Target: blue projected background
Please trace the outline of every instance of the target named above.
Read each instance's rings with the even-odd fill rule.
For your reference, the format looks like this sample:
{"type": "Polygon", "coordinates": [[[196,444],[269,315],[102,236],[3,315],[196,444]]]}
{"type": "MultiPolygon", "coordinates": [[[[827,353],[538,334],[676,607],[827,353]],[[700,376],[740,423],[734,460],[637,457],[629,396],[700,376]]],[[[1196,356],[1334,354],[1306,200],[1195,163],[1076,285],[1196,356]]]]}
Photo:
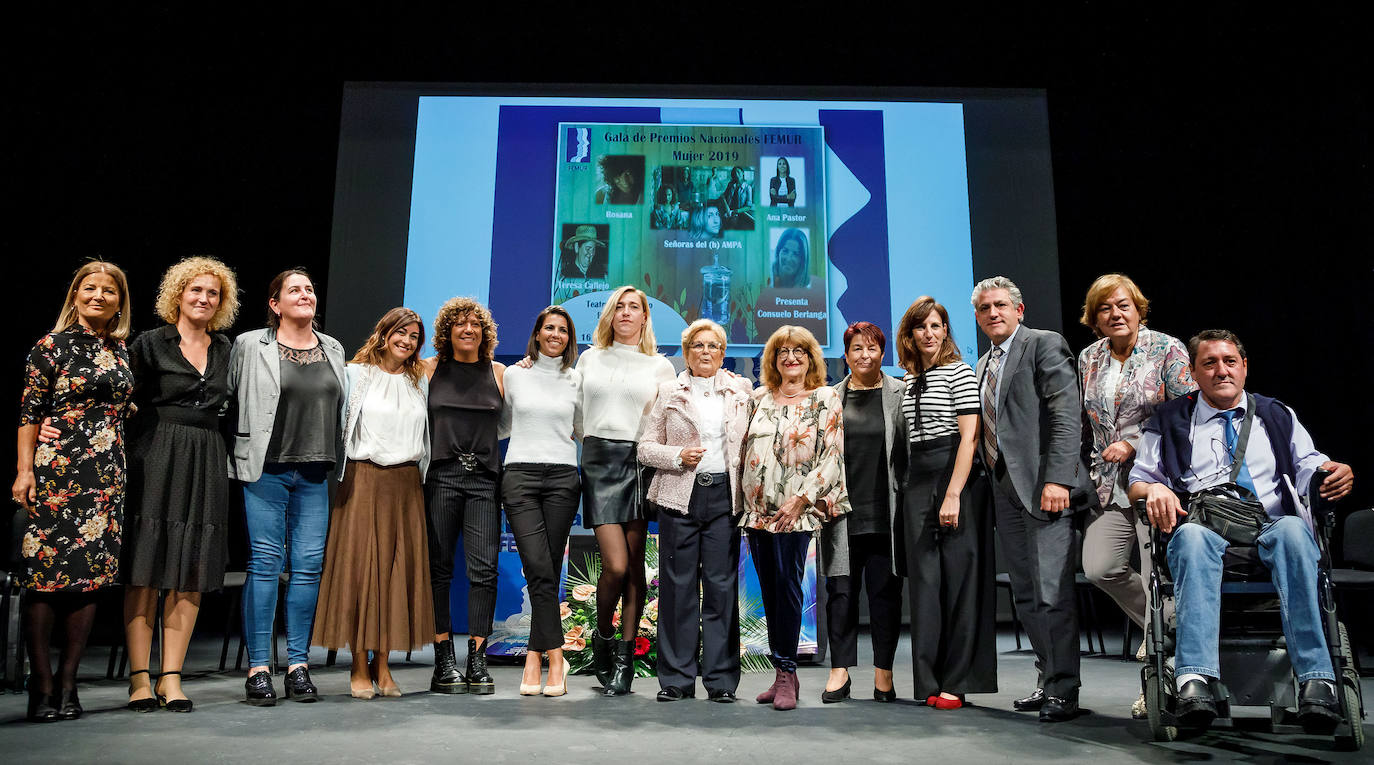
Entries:
{"type": "MultiPolygon", "coordinates": [[[[827,356],[842,356],[841,337],[848,323],[863,319],[879,325],[890,336],[906,307],[919,295],[928,294],[950,307],[953,332],[966,358],[976,358],[973,313],[962,309],[973,285],[968,186],[962,106],[957,103],[448,96],[421,96],[416,131],[404,303],[429,318],[453,295],[471,295],[489,306],[498,323],[501,355],[521,355],[534,316],[549,302],[553,277],[548,264],[560,245],[554,234],[560,123],[666,124],[820,127],[824,132],[824,177],[828,310],[827,356]]],[[[679,353],[673,327],[683,320],[671,307],[655,300],[652,309],[662,353],[679,353]]],[[[758,345],[731,346],[732,355],[757,356],[758,345]]],[[[893,343],[889,342],[887,365],[895,364],[893,343]]]]}

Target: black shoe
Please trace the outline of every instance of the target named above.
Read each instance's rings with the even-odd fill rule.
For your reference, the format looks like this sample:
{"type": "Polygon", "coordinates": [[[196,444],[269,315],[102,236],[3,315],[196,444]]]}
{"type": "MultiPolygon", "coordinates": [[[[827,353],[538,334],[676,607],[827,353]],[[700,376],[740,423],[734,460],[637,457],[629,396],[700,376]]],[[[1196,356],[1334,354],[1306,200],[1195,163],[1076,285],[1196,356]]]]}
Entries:
{"type": "Polygon", "coordinates": [[[1298,701],[1298,719],[1305,733],[1316,735],[1330,735],[1342,720],[1336,686],[1332,680],[1314,679],[1301,683],[1298,701]]]}
{"type": "Polygon", "coordinates": [[[57,721],[59,717],[60,698],[54,695],[46,694],[30,689],[27,713],[27,720],[31,722],[49,723],[57,721]]]}
{"type": "Polygon", "coordinates": [[[1039,712],[1039,722],[1063,722],[1071,720],[1079,715],[1079,708],[1076,700],[1050,696],[1046,696],[1039,712]]]}
{"type": "Polygon", "coordinates": [[[301,666],[289,671],[284,682],[285,698],[302,703],[314,702],[318,700],[318,690],[311,680],[307,667],[301,666]]]}
{"type": "Polygon", "coordinates": [[[821,699],[823,703],[837,703],[850,698],[852,679],[847,677],[846,682],[839,688],[833,691],[827,690],[823,691],[821,695],[821,699]]]}
{"type": "Polygon", "coordinates": [[[446,694],[464,694],[468,692],[467,680],[459,669],[456,658],[453,640],[449,639],[435,644],[435,664],[430,687],[430,692],[446,694]]]}
{"type": "Polygon", "coordinates": [[[603,688],[610,682],[612,671],[613,656],[615,643],[612,639],[600,636],[599,631],[594,630],[591,637],[593,656],[591,667],[598,684],[603,688]]]}
{"type": "Polygon", "coordinates": [[[708,691],[708,697],[710,701],[720,703],[734,703],[737,698],[735,692],[727,689],[712,689],[708,691]]]}
{"type": "Polygon", "coordinates": [[[873,692],[873,697],[875,701],[883,703],[890,703],[895,702],[897,696],[895,688],[887,690],[886,691],[875,688],[873,692]]]}
{"type": "Polygon", "coordinates": [[[278,697],[273,687],[271,674],[267,671],[260,671],[249,676],[245,683],[246,701],[250,706],[275,706],[278,697]]]}
{"type": "Polygon", "coordinates": [[[466,674],[468,693],[482,695],[494,694],[494,679],[489,673],[487,667],[487,658],[485,650],[485,641],[480,649],[477,645],[475,639],[469,637],[468,644],[468,652],[466,666],[466,674]]]}
{"type": "Polygon", "coordinates": [[[686,698],[695,698],[695,689],[676,686],[669,686],[662,689],[658,692],[656,697],[658,702],[670,702],[680,700],[686,698]]]}
{"type": "Polygon", "coordinates": [[[634,673],[634,659],[635,641],[620,641],[614,643],[614,653],[612,659],[612,671],[610,679],[603,687],[602,694],[606,696],[618,696],[630,694],[634,673]]]}
{"type": "Polygon", "coordinates": [[[58,707],[58,719],[63,720],[72,720],[79,719],[82,715],[84,710],[79,701],[77,690],[74,686],[73,688],[63,688],[60,693],[58,707]]]}
{"type": "Polygon", "coordinates": [[[1034,692],[1027,697],[1014,700],[1013,707],[1015,711],[1037,711],[1041,709],[1045,703],[1046,697],[1042,688],[1037,688],[1034,692]]]}
{"type": "MultiPolygon", "coordinates": [[[[157,694],[157,704],[168,711],[180,713],[188,713],[192,711],[193,707],[193,703],[189,698],[177,699],[168,699],[164,694],[157,694]]],[[[163,671],[160,676],[173,675],[181,676],[181,671],[163,671]]]]}
{"type": "Polygon", "coordinates": [[[1217,715],[1217,705],[1209,684],[1206,680],[1192,679],[1176,692],[1175,717],[1179,727],[1200,730],[1208,728],[1217,715]]]}
{"type": "MultiPolygon", "coordinates": [[[[159,707],[159,700],[155,696],[143,699],[129,700],[126,705],[127,710],[143,713],[156,711],[159,707]]],[[[129,674],[130,682],[130,686],[129,693],[133,692],[132,678],[136,675],[141,674],[150,674],[148,669],[131,670],[129,674]]]]}

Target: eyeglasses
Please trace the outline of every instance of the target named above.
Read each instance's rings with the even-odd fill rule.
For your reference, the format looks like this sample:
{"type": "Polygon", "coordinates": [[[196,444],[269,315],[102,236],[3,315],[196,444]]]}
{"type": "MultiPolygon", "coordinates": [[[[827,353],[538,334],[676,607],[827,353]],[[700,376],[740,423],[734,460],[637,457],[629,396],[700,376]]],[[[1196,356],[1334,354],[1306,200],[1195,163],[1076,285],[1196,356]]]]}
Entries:
{"type": "Polygon", "coordinates": [[[801,347],[793,348],[782,347],[777,350],[777,355],[780,357],[789,357],[804,358],[808,356],[807,349],[801,347]]]}
{"type": "Polygon", "coordinates": [[[722,350],[724,346],[716,342],[711,342],[705,343],[701,342],[697,342],[688,347],[690,350],[698,352],[705,350],[712,352],[716,352],[722,350]]]}

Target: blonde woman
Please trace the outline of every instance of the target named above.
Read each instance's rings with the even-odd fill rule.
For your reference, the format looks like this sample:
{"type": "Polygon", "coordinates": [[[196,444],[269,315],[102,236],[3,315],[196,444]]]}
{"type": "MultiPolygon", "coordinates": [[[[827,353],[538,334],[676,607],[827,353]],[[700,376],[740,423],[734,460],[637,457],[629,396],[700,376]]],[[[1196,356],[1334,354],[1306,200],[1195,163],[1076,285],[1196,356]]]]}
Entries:
{"type": "Polygon", "coordinates": [[[486,666],[485,642],[492,630],[496,601],[501,523],[497,498],[500,467],[498,433],[503,407],[505,365],[493,361],[498,328],[487,308],[473,298],[454,297],[442,306],[434,322],[436,356],[422,362],[430,384],[428,401],[432,467],[426,475],[425,496],[430,571],[435,625],[435,667],[430,689],[437,693],[494,694],[494,681],[486,666]],[[450,591],[454,558],[460,534],[463,538],[469,588],[467,661],[465,671],[459,671],[451,635],[450,591]]]}
{"type": "Polygon", "coordinates": [[[126,477],[123,423],[132,398],[134,381],[125,344],[130,330],[130,302],[125,273],[114,264],[96,261],[80,267],[69,286],[58,322],[30,351],[21,403],[17,444],[18,470],[11,497],[29,512],[22,544],[24,601],[23,628],[30,663],[28,719],[37,722],[77,719],[83,712],[76,690],[76,675],[95,616],[97,591],[118,584],[126,477]],[[39,427],[47,418],[57,427],[57,438],[38,447],[39,427]],[[54,676],[49,652],[54,635],[60,640],[61,663],[54,676]]]}
{"type": "Polygon", "coordinates": [[[643,420],[653,403],[660,385],[675,378],[672,363],[658,353],[646,294],[633,286],[623,286],[609,294],[593,335],[593,347],[581,354],[576,368],[582,374],[584,431],[582,459],[584,526],[594,529],[602,561],[597,588],[597,627],[592,636],[595,674],[606,696],[629,694],[633,677],[634,645],[647,587],[644,566],[648,519],[645,497],[647,486],[637,459],[636,443],[643,433],[643,420]],[[614,642],[616,609],[620,610],[621,639],[614,642]]]}
{"type": "Polygon", "coordinates": [[[776,710],[795,710],[799,691],[796,660],[802,617],[802,581],[810,542],[828,519],[850,512],[845,475],[842,397],[826,384],[822,353],[814,336],[804,327],[785,325],[776,330],[766,343],[761,364],[763,385],[752,394],[753,406],[743,459],[744,508],[739,524],[744,528],[760,584],[769,636],[770,659],[776,671],[774,684],[755,699],[760,703],[771,703],[776,710]]]}
{"type": "Polygon", "coordinates": [[[130,347],[138,414],[130,421],[129,492],[123,562],[126,589],[124,612],[130,671],[129,709],[144,712],[163,707],[175,712],[191,712],[192,704],[181,689],[181,670],[198,613],[202,593],[221,589],[227,560],[229,484],[224,443],[219,431],[220,416],[227,400],[231,340],[220,331],[232,325],[239,308],[235,275],[223,262],[207,257],[191,257],[176,263],[163,276],[157,299],[157,312],[165,326],[139,334],[130,347]],[[160,676],[155,688],[148,670],[159,591],[165,591],[160,652],[160,676]]]}
{"type": "Polygon", "coordinates": [[[334,502],[317,611],[314,644],[333,650],[348,646],[352,655],[350,694],[355,698],[398,697],[402,694],[389,669],[388,652],[414,650],[428,644],[434,632],[422,484],[428,461],[427,384],[419,354],[424,342],[423,322],[415,312],[399,306],[388,311],[346,368],[346,406],[344,422],[345,464],[334,502]]]}

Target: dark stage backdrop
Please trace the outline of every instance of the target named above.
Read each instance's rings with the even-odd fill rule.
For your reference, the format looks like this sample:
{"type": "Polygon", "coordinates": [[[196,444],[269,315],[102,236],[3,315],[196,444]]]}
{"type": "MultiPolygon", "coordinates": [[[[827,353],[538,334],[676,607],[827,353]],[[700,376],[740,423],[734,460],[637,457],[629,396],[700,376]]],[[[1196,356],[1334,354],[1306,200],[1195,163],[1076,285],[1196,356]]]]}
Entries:
{"type": "MultiPolygon", "coordinates": [[[[171,261],[194,252],[217,255],[238,268],[245,304],[237,331],[261,325],[267,279],[284,267],[304,265],[326,285],[333,209],[342,88],[345,81],[596,82],[703,84],[760,88],[773,85],[1038,88],[1047,91],[1058,245],[1060,305],[1031,305],[1029,322],[1056,315],[1075,349],[1092,340],[1076,323],[1082,293],[1097,274],[1120,269],[1137,279],[1153,302],[1150,324],[1182,338],[1203,327],[1226,326],[1240,333],[1251,353],[1250,387],[1293,404],[1323,450],[1354,465],[1360,478],[1349,508],[1371,505],[1374,420],[1364,394],[1372,371],[1367,346],[1371,274],[1371,62],[1355,23],[1335,10],[1264,19],[1247,5],[1220,4],[1182,18],[1105,17],[1093,9],[1019,11],[952,24],[930,19],[879,24],[859,15],[827,19],[827,36],[807,36],[806,52],[783,66],[764,65],[765,40],[741,46],[739,35],[624,30],[638,45],[600,49],[619,34],[596,25],[488,19],[480,30],[458,17],[182,19],[169,11],[94,11],[78,19],[15,19],[0,54],[6,76],[4,167],[10,201],[1,235],[11,328],[0,347],[0,394],[14,417],[24,354],[55,318],[68,277],[84,258],[106,256],[130,269],[138,328],[154,326],[151,303],[158,275],[171,261]]],[[[328,326],[350,309],[325,295],[321,307],[328,326]]],[[[11,439],[0,456],[14,465],[11,439]]]]}

